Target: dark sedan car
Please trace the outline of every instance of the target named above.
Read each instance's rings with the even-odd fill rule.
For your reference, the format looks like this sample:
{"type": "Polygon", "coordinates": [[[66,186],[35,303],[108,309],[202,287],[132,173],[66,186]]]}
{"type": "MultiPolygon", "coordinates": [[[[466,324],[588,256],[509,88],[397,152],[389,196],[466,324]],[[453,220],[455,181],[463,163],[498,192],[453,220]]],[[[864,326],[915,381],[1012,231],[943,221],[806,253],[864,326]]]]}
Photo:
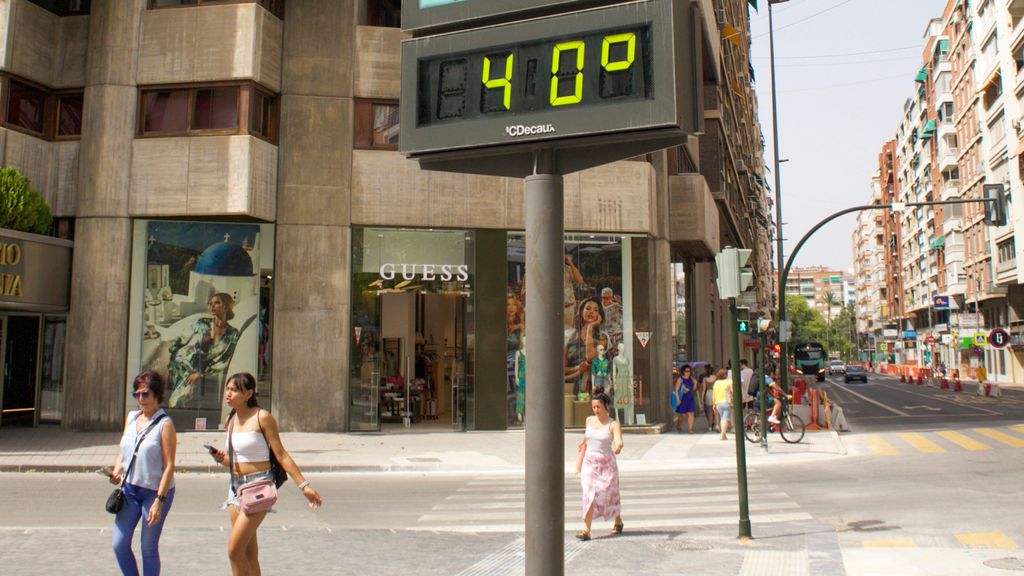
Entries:
{"type": "Polygon", "coordinates": [[[863,366],[851,364],[847,366],[844,378],[844,382],[848,383],[854,380],[859,380],[865,383],[868,381],[868,374],[863,366]]]}

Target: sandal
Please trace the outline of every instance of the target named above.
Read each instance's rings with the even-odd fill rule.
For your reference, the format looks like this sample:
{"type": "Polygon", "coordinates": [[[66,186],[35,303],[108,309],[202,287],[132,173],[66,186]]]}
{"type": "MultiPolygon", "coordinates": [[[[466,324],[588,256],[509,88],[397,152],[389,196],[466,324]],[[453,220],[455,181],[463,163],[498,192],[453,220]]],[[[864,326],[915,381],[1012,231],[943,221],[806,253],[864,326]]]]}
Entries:
{"type": "Polygon", "coordinates": [[[580,540],[583,541],[589,541],[591,538],[590,532],[586,530],[584,530],[577,533],[576,533],[575,537],[580,540]]]}
{"type": "Polygon", "coordinates": [[[624,529],[624,524],[620,522],[614,525],[611,531],[612,536],[613,535],[617,535],[622,534],[622,533],[624,529]]]}

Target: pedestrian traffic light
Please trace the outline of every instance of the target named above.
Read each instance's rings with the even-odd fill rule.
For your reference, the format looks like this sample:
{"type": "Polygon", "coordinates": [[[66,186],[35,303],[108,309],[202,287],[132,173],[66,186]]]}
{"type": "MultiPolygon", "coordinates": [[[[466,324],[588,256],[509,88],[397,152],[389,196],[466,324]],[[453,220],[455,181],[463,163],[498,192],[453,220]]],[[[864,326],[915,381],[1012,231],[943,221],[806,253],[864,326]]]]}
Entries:
{"type": "Polygon", "coordinates": [[[982,187],[985,201],[985,216],[984,220],[985,224],[997,226],[1003,226],[1007,224],[1004,187],[1002,184],[987,184],[982,187]]]}
{"type": "Polygon", "coordinates": [[[739,291],[737,285],[737,278],[738,270],[736,250],[730,247],[725,247],[715,258],[717,273],[717,280],[716,280],[719,298],[723,299],[734,298],[738,297],[739,291]]]}
{"type": "Polygon", "coordinates": [[[750,324],[748,320],[738,320],[738,332],[743,333],[748,333],[750,328],[750,324]]]}
{"type": "Polygon", "coordinates": [[[762,318],[757,321],[757,328],[759,333],[765,333],[769,331],[771,326],[771,321],[767,318],[762,318]]]}

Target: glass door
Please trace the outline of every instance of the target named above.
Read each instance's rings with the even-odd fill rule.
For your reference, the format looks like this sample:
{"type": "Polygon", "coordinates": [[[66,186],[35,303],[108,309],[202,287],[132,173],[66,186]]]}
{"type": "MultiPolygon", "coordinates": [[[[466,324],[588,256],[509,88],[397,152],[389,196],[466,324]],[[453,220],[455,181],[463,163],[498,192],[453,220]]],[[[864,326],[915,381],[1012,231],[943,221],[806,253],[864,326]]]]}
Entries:
{"type": "Polygon", "coordinates": [[[2,327],[2,342],[3,356],[2,375],[2,399],[0,399],[0,426],[23,426],[32,427],[35,423],[37,400],[38,366],[40,331],[40,317],[21,315],[0,316],[2,327]]]}
{"type": "Polygon", "coordinates": [[[39,423],[58,423],[62,420],[63,398],[63,367],[66,327],[66,318],[46,316],[44,320],[42,358],[41,364],[39,406],[39,423]]]}

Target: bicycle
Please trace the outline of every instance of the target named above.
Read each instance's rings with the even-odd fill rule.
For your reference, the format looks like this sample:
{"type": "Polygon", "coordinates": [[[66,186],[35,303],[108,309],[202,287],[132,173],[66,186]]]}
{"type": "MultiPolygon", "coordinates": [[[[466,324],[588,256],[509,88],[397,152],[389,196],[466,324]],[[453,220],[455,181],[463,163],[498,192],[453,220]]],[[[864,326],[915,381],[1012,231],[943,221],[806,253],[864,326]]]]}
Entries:
{"type": "MultiPolygon", "coordinates": [[[[768,422],[768,429],[770,433],[776,427],[783,440],[787,443],[799,443],[804,437],[806,430],[806,426],[802,418],[790,412],[788,408],[788,402],[781,398],[775,400],[783,403],[778,424],[768,422]]],[[[757,410],[752,410],[746,414],[743,420],[743,432],[746,439],[753,443],[759,443],[761,439],[761,413],[757,410]]],[[[768,411],[770,415],[770,407],[768,411]]]]}

